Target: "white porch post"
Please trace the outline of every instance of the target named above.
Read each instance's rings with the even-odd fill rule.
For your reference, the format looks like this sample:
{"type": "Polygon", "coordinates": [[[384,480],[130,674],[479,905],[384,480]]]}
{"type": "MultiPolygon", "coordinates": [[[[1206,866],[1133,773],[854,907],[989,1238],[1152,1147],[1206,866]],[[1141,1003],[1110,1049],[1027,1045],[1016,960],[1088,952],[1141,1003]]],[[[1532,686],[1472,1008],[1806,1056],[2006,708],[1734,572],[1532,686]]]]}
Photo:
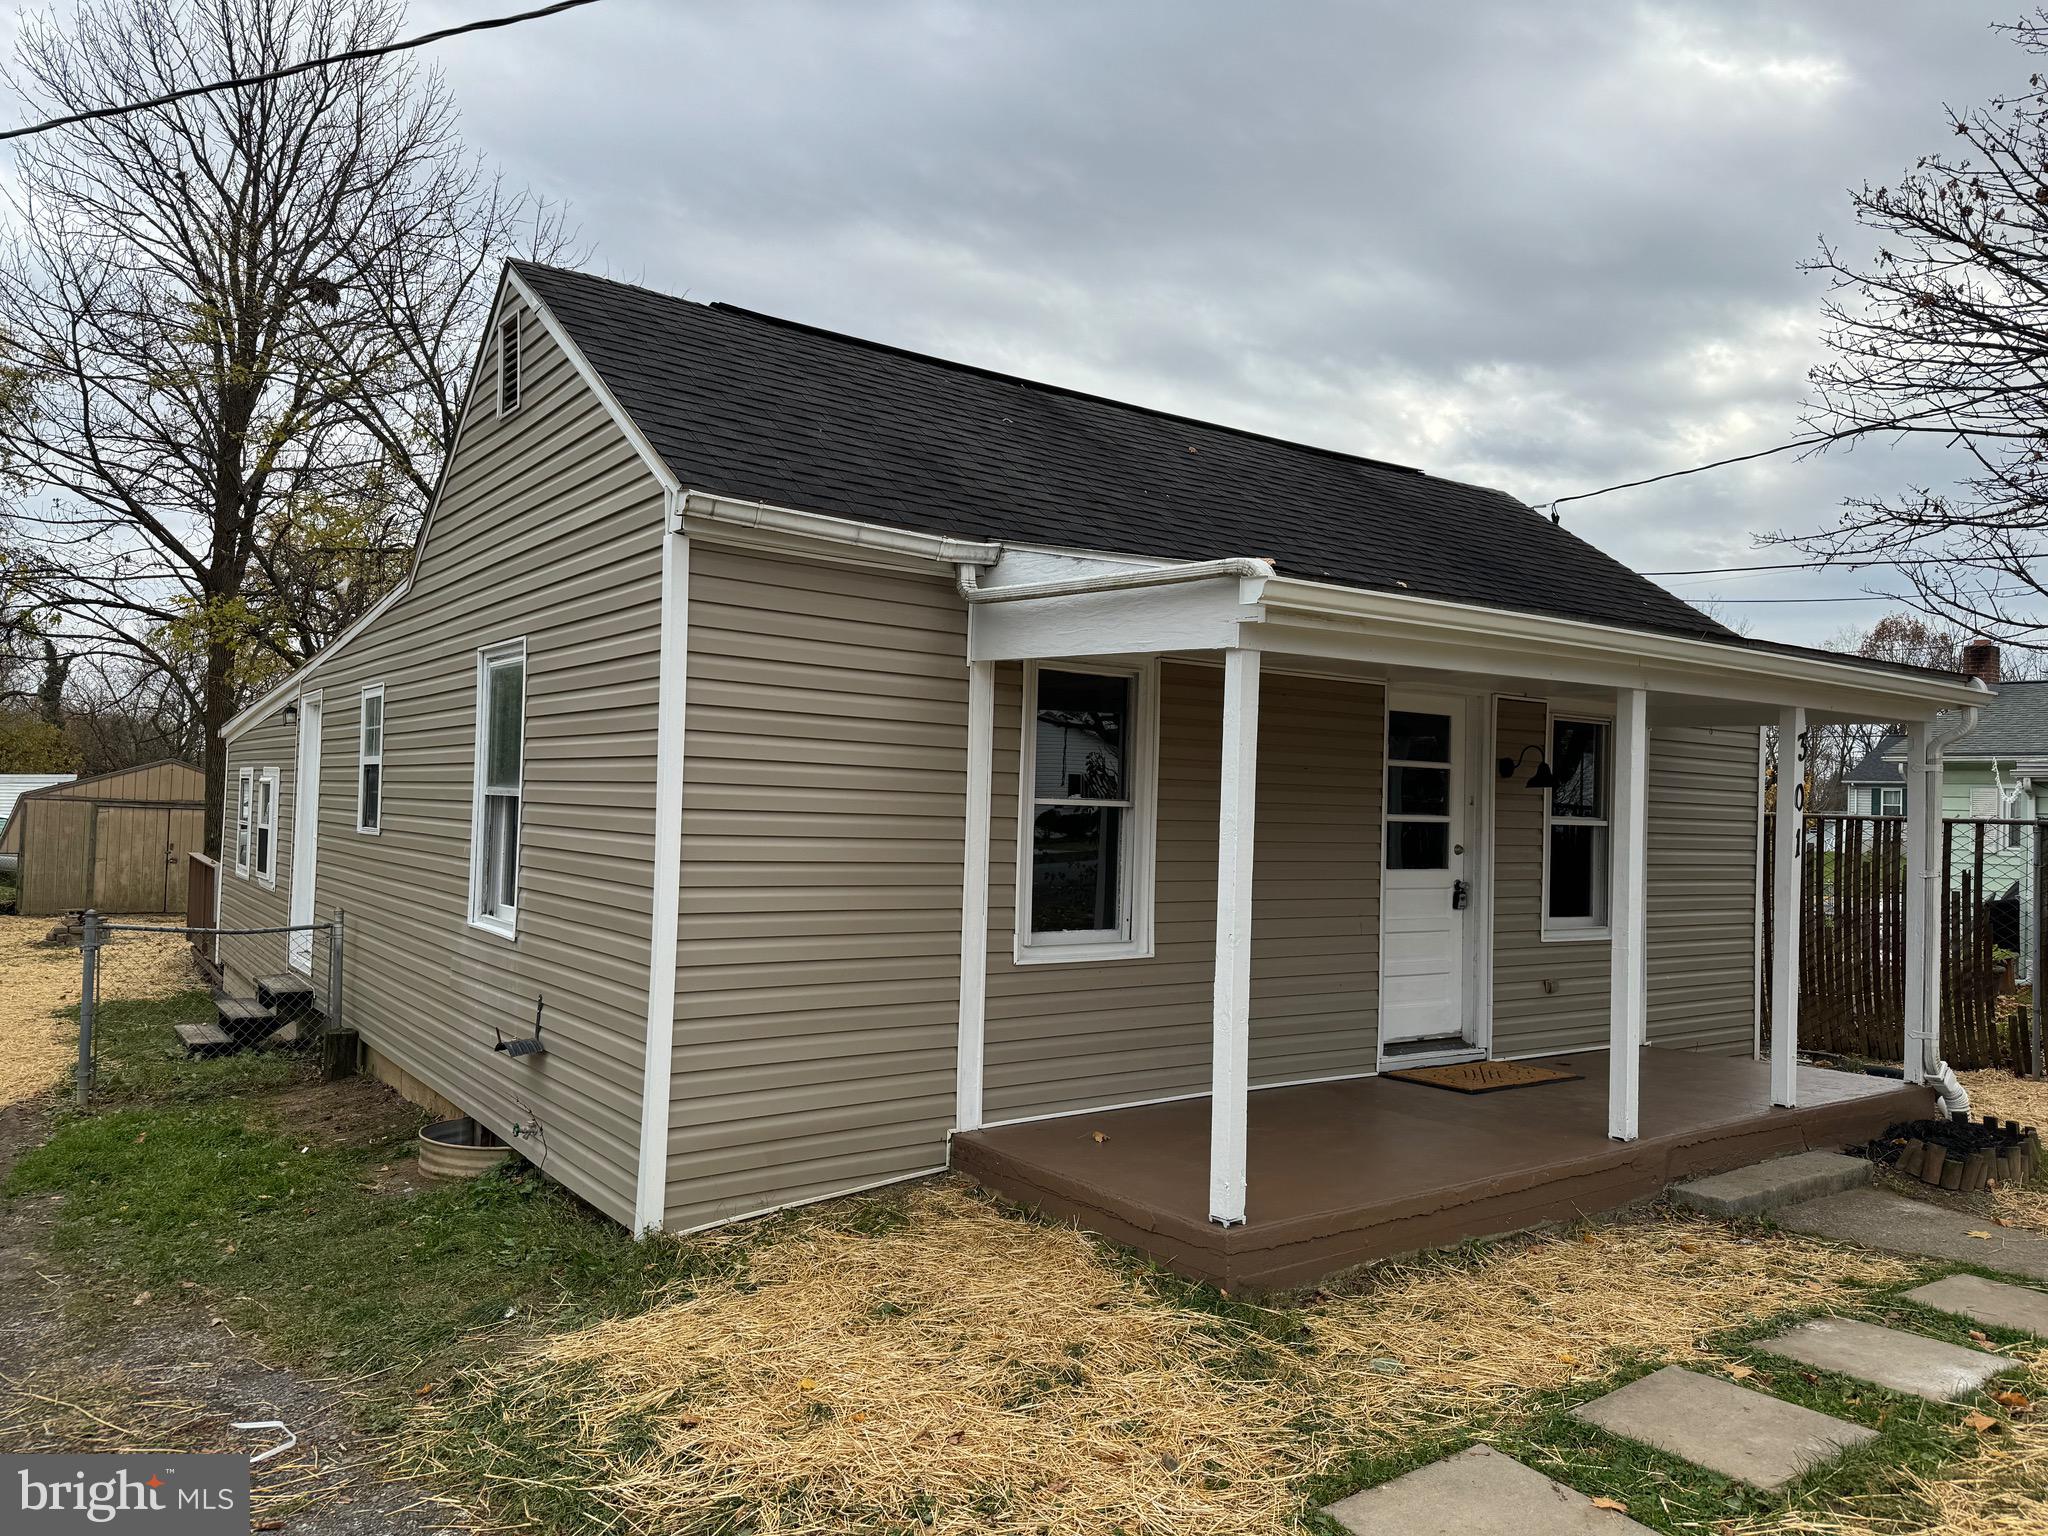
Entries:
{"type": "Polygon", "coordinates": [[[959,1030],[957,1050],[955,1130],[979,1130],[983,1117],[984,1049],[990,862],[990,827],[994,693],[994,663],[979,660],[968,665],[967,771],[960,970],[959,1030]]]}
{"type": "Polygon", "coordinates": [[[1246,1142],[1252,901],[1260,672],[1259,652],[1233,647],[1225,651],[1214,978],[1209,1209],[1212,1221],[1226,1226],[1243,1223],[1246,1213],[1246,1142]]]}
{"type": "Polygon", "coordinates": [[[1647,723],[1645,690],[1624,688],[1616,692],[1610,824],[1610,926],[1611,930],[1609,1136],[1629,1142],[1638,1136],[1641,1046],[1646,1038],[1647,723]]]}
{"type": "Polygon", "coordinates": [[[1929,721],[1908,724],[1905,772],[1905,860],[1904,1071],[1907,1082],[1920,1082],[1940,1066],[1940,955],[1944,874],[1940,869],[1939,841],[1941,833],[1939,764],[1929,721]]]}
{"type": "Polygon", "coordinates": [[[1771,1103],[1777,1106],[1796,1107],[1800,955],[1802,932],[1801,911],[1806,716],[1802,706],[1781,709],[1778,728],[1774,868],[1774,939],[1772,961],[1772,1008],[1771,1103]]]}

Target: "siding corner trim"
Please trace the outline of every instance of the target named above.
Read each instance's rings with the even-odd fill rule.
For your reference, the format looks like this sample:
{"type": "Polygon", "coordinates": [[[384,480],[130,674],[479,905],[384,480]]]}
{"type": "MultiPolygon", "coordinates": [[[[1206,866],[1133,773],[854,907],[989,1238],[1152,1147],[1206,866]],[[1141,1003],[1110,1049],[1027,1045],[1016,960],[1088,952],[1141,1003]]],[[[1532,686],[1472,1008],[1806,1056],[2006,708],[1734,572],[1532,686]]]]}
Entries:
{"type": "Polygon", "coordinates": [[[665,1221],[680,897],[688,640],[689,543],[681,528],[679,492],[664,491],[655,813],[645,1051],[634,1219],[636,1237],[660,1231],[665,1221]]]}

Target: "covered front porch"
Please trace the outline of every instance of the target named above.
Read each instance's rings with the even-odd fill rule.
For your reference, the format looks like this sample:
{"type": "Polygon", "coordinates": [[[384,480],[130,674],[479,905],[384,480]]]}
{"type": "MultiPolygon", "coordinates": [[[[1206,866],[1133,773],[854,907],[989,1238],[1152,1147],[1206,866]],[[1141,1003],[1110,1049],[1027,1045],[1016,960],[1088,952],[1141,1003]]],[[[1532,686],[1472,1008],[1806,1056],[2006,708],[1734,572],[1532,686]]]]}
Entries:
{"type": "Polygon", "coordinates": [[[1804,1066],[1799,1069],[1798,1108],[1769,1108],[1770,1065],[1752,1059],[1646,1049],[1638,1076],[1645,1133],[1625,1143],[1603,1134],[1609,1072],[1602,1051],[1544,1058],[1542,1063],[1582,1074],[1579,1079],[1474,1096],[1383,1077],[1266,1089],[1249,1096],[1245,1163],[1256,1200],[1247,1221],[1226,1227],[1209,1220],[1206,1172],[1211,1106],[1200,1098],[1012,1124],[955,1136],[954,1166],[1005,1196],[1076,1221],[1186,1273],[1228,1287],[1286,1289],[1374,1259],[1608,1210],[1657,1193],[1674,1181],[1782,1154],[1867,1140],[1895,1122],[1926,1115],[1934,1102],[1929,1090],[1902,1081],[1804,1066]]]}
{"type": "Polygon", "coordinates": [[[1797,787],[1809,721],[1906,719],[1910,776],[1926,787],[1940,770],[1932,719],[1983,695],[1963,680],[1797,652],[1283,579],[1258,559],[1147,567],[1030,553],[961,579],[970,607],[968,824],[954,1163],[1004,1193],[1074,1215],[1189,1272],[1240,1284],[1293,1285],[1374,1257],[1617,1206],[1686,1175],[1781,1151],[1867,1137],[1931,1102],[1918,1083],[1939,1066],[1931,792],[1908,797],[1905,1083],[1800,1067],[1796,986],[1777,984],[1770,1020],[1754,1012],[1762,903],[1776,904],[1781,975],[1797,975],[1797,817],[1781,817],[1777,889],[1759,891],[1760,728],[1775,727],[1797,787]],[[1415,1060],[1564,1057],[1578,1080],[1468,1098],[1375,1075],[1415,1060]],[[1672,919],[1706,900],[1724,903],[1710,943],[1672,919]],[[1687,735],[1716,739],[1711,775],[1670,754],[1687,735]]]}

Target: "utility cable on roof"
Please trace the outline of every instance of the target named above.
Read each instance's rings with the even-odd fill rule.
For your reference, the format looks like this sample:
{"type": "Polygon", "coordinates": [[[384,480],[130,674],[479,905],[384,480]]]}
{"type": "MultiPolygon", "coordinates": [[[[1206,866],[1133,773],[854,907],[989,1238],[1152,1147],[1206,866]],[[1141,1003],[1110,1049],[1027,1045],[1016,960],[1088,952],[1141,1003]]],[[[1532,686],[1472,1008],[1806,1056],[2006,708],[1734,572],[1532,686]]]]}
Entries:
{"type": "Polygon", "coordinates": [[[595,3],[599,0],[558,0],[554,3],[518,13],[455,25],[411,38],[321,57],[273,70],[181,89],[153,98],[79,112],[0,132],[0,141],[45,133],[54,129],[172,104],[178,101],[280,80],[334,65],[382,57],[472,33],[498,29],[540,19],[595,3]]]}

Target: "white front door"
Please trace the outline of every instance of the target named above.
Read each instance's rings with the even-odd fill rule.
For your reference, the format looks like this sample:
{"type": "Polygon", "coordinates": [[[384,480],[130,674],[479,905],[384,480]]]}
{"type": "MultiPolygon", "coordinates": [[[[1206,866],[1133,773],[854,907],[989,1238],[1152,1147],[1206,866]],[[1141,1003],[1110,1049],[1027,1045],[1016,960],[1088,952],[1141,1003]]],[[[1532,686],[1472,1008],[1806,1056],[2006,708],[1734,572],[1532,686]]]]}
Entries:
{"type": "Polygon", "coordinates": [[[1467,923],[1471,908],[1471,869],[1467,734],[1470,702],[1460,697],[1389,692],[1386,727],[1382,950],[1382,1046],[1420,1040],[1469,1041],[1467,923]]]}
{"type": "MultiPolygon", "coordinates": [[[[301,699],[295,769],[293,835],[291,854],[289,923],[294,926],[313,923],[317,852],[318,807],[321,754],[321,700],[317,694],[301,699]]],[[[288,937],[287,953],[290,967],[310,976],[314,935],[309,931],[294,931],[288,937]]]]}

